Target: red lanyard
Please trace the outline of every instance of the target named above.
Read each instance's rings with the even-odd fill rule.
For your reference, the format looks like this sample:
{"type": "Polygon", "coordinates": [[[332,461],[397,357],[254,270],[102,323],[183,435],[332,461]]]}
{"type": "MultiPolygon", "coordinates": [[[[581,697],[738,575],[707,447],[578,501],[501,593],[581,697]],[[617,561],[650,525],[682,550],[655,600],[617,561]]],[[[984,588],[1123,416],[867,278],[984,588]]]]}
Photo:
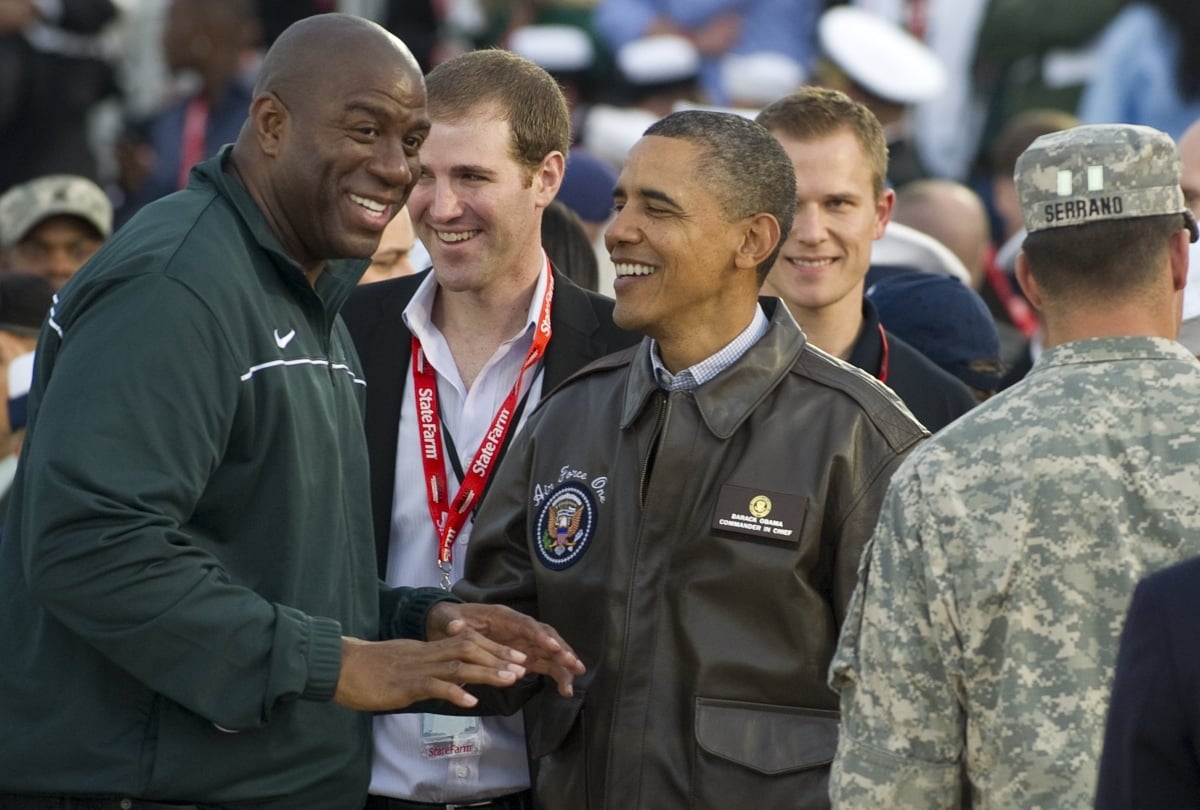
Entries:
{"type": "Polygon", "coordinates": [[[521,391],[524,374],[541,360],[551,336],[550,312],[554,284],[548,260],[546,266],[547,282],[533,339],[516,381],[493,418],[452,503],[448,502],[442,429],[437,402],[437,380],[435,371],[426,361],[419,339],[414,335],[412,339],[412,359],[413,389],[417,410],[423,467],[431,518],[439,537],[438,565],[442,573],[442,586],[449,588],[453,542],[469,516],[495,468],[500,450],[508,433],[521,391]]]}
{"type": "Polygon", "coordinates": [[[1030,305],[1013,288],[1007,276],[996,264],[993,253],[986,266],[986,279],[1000,300],[1014,326],[1027,338],[1033,337],[1038,327],[1038,318],[1030,305]]]}
{"type": "Polygon", "coordinates": [[[907,15],[907,25],[908,29],[917,39],[925,40],[927,31],[928,17],[927,0],[910,0],[908,4],[907,15]]]}
{"type": "Polygon", "coordinates": [[[878,329],[881,341],[881,358],[879,370],[877,377],[881,383],[887,384],[889,365],[889,346],[885,331],[882,324],[878,324],[878,329]]]}
{"type": "Polygon", "coordinates": [[[205,148],[206,129],[209,110],[208,100],[198,94],[190,100],[185,110],[180,161],[177,176],[177,188],[181,189],[186,187],[191,168],[205,158],[205,148]]]}

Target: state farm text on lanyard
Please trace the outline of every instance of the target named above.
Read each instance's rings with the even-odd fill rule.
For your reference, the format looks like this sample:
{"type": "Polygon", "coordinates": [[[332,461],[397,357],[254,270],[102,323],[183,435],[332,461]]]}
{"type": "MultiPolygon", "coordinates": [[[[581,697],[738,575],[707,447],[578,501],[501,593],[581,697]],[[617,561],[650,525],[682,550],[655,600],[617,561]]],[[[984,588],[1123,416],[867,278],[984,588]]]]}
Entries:
{"type": "Polygon", "coordinates": [[[418,338],[414,335],[412,339],[413,392],[416,400],[423,467],[430,513],[439,541],[437,563],[442,574],[441,586],[448,590],[451,584],[451,567],[453,543],[485,489],[498,461],[499,452],[514,421],[525,373],[540,362],[551,336],[550,314],[554,283],[548,261],[546,267],[547,281],[532,342],[513,386],[493,418],[452,502],[448,498],[445,453],[440,415],[437,405],[437,374],[426,360],[418,338]]]}

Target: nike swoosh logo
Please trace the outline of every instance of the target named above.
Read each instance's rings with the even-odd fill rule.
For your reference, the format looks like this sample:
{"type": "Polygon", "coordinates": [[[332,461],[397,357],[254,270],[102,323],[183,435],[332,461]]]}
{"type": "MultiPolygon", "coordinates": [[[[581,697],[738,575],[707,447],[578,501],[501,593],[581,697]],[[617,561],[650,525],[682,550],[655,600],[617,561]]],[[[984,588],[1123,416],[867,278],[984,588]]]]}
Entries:
{"type": "Polygon", "coordinates": [[[293,329],[284,335],[280,335],[279,330],[275,328],[274,333],[274,338],[277,345],[281,349],[285,348],[295,336],[296,333],[294,329],[293,329]]]}

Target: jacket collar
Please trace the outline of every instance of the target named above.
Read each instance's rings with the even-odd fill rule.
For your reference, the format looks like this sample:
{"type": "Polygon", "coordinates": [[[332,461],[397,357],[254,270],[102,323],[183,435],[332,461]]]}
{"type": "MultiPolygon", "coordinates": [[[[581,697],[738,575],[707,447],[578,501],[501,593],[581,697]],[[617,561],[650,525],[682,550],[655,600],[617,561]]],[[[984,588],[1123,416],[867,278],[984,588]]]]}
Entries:
{"type": "Polygon", "coordinates": [[[877,311],[871,302],[864,296],[862,300],[862,320],[859,335],[852,347],[848,362],[876,378],[880,375],[883,357],[883,341],[880,331],[880,323],[877,311]]]}
{"type": "MultiPolygon", "coordinates": [[[[235,209],[256,242],[270,256],[280,275],[291,285],[307,292],[313,291],[297,262],[285,252],[279,240],[251,195],[236,179],[223,168],[232,151],[232,145],[226,145],[213,157],[198,165],[196,171],[223,198],[235,209]]],[[[329,312],[336,313],[355,288],[362,275],[370,264],[370,259],[328,259],[314,289],[329,312]]]]}
{"type": "MultiPolygon", "coordinates": [[[[806,338],[786,307],[776,298],[763,297],[759,300],[771,324],[765,335],[734,364],[692,392],[677,392],[671,396],[693,396],[704,423],[712,434],[722,440],[729,438],[767,395],[775,388],[790,371],[806,344],[806,338]]],[[[639,347],[630,368],[621,421],[622,430],[632,425],[654,394],[662,390],[654,376],[650,354],[651,343],[647,338],[639,347]]]]}
{"type": "Polygon", "coordinates": [[[601,325],[594,308],[585,291],[554,268],[555,296],[551,312],[552,339],[543,361],[543,396],[577,370],[580,356],[598,356],[604,353],[604,342],[599,334],[601,325]]]}

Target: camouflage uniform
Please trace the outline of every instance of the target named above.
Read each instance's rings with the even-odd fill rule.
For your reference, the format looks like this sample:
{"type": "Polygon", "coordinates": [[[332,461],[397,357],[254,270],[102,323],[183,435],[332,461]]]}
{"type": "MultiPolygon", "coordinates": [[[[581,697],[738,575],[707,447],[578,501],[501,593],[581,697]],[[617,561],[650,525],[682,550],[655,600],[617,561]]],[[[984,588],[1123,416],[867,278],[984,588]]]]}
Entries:
{"type": "Polygon", "coordinates": [[[831,669],[831,685],[841,694],[842,735],[831,781],[834,807],[895,808],[1090,808],[1119,633],[1133,588],[1143,574],[1200,552],[1200,365],[1184,347],[1166,339],[1129,337],[1077,341],[1048,350],[1024,383],[977,407],[917,450],[893,477],[875,534],[862,559],[859,581],[831,669]]]}

